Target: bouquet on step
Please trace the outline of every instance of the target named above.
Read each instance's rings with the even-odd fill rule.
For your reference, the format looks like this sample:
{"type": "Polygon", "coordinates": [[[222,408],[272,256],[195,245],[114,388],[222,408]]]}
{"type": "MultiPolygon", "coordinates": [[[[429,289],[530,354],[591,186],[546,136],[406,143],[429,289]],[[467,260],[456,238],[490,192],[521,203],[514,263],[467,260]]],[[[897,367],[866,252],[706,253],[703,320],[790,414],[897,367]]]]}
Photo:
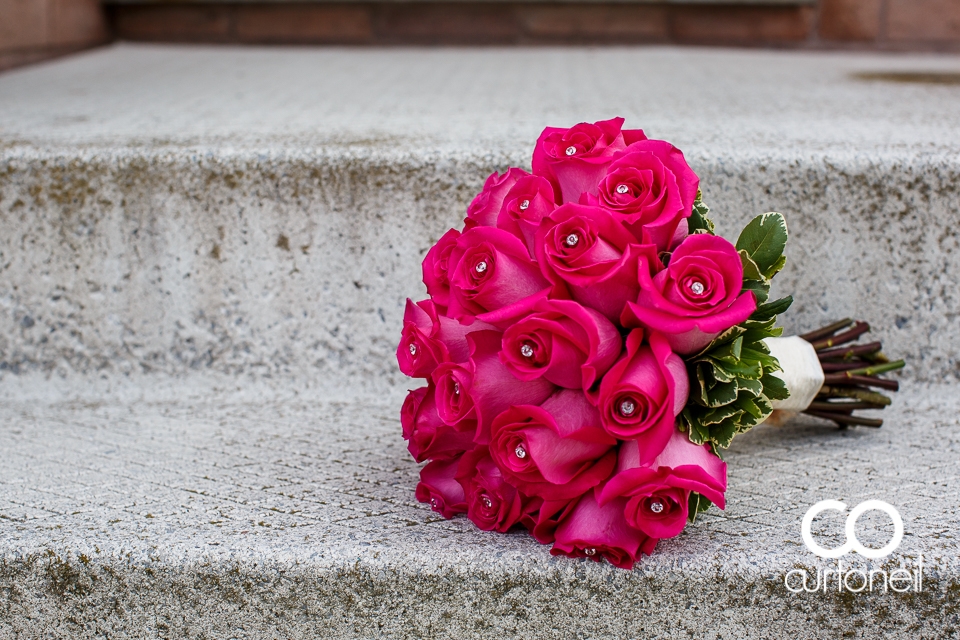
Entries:
{"type": "Polygon", "coordinates": [[[401,413],[403,435],[415,460],[425,462],[415,496],[447,519],[463,512],[479,529],[503,532],[523,526],[555,555],[592,558],[630,569],[641,554],[651,554],[659,539],[673,537],[712,504],[723,509],[727,480],[722,452],[737,435],[766,420],[773,411],[804,411],[846,424],[878,425],[876,420],[853,415],[856,410],[880,408],[890,401],[871,388],[897,385],[877,375],[903,364],[886,362],[877,343],[846,347],[864,333],[864,323],[838,323],[802,338],[781,338],[775,320],[791,305],[791,297],[769,300],[770,280],[784,267],[787,226],[782,214],[769,212],[752,219],[734,243],[716,235],[699,189],[699,180],[675,146],[622,127],[622,118],[544,130],[535,146],[531,174],[517,168],[491,175],[468,209],[462,230],[451,229],[426,253],[422,275],[430,299],[407,304],[397,357],[402,373],[427,382],[408,394],[401,413]]]}

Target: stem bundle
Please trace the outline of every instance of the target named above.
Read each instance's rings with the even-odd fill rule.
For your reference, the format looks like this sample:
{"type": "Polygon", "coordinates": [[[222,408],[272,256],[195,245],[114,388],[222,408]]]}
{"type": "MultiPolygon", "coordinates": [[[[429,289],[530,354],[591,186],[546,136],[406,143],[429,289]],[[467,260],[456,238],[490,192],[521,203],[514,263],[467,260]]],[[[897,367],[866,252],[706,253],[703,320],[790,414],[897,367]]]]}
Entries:
{"type": "Polygon", "coordinates": [[[891,361],[882,353],[882,344],[878,341],[861,344],[852,344],[871,329],[866,322],[845,319],[800,336],[814,346],[825,374],[825,381],[815,400],[803,413],[832,421],[842,429],[853,426],[881,427],[882,420],[855,415],[854,411],[882,409],[891,403],[891,398],[873,389],[896,391],[900,388],[898,381],[881,378],[880,375],[902,368],[905,364],[903,360],[891,361]]]}

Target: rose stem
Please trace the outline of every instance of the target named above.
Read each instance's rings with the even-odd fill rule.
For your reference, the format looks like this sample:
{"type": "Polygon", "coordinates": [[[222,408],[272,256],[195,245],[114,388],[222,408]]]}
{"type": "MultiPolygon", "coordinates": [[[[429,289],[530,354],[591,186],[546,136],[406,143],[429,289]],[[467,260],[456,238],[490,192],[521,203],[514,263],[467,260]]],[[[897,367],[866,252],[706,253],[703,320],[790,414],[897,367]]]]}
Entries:
{"type": "Polygon", "coordinates": [[[802,413],[833,421],[843,428],[849,425],[873,427],[878,428],[882,426],[882,420],[878,419],[874,419],[845,415],[837,413],[816,411],[807,410],[802,413]]]}
{"type": "Polygon", "coordinates": [[[840,410],[844,411],[863,410],[882,409],[885,405],[876,403],[866,402],[836,402],[814,401],[809,405],[808,410],[821,411],[828,411],[840,410]]]}
{"type": "Polygon", "coordinates": [[[854,356],[858,356],[870,354],[880,351],[882,347],[882,343],[878,341],[849,347],[843,347],[823,350],[818,353],[819,360],[834,358],[841,358],[846,359],[854,356]]]}
{"type": "Polygon", "coordinates": [[[860,385],[870,387],[877,387],[895,391],[899,390],[899,382],[892,380],[887,380],[873,377],[856,375],[848,375],[849,371],[842,373],[833,373],[825,375],[825,384],[834,385],[860,385]]]}
{"type": "Polygon", "coordinates": [[[841,387],[824,385],[818,393],[818,397],[837,397],[852,398],[871,403],[885,406],[891,404],[892,400],[883,394],[865,389],[854,387],[841,387]]]}
{"type": "Polygon", "coordinates": [[[800,335],[799,337],[808,342],[813,342],[822,339],[835,333],[841,329],[845,328],[854,322],[852,319],[847,318],[816,330],[800,335]]]}
{"type": "Polygon", "coordinates": [[[821,367],[825,373],[840,372],[861,368],[870,364],[869,362],[862,360],[855,360],[857,361],[835,362],[821,362],[821,367]]]}
{"type": "Polygon", "coordinates": [[[869,332],[870,328],[867,323],[858,321],[850,330],[836,335],[832,337],[812,343],[812,346],[818,351],[856,340],[863,333],[869,332]]]}
{"type": "Polygon", "coordinates": [[[849,370],[843,374],[849,377],[858,376],[873,376],[903,368],[905,365],[905,361],[901,359],[893,362],[884,363],[858,369],[849,370]]]}

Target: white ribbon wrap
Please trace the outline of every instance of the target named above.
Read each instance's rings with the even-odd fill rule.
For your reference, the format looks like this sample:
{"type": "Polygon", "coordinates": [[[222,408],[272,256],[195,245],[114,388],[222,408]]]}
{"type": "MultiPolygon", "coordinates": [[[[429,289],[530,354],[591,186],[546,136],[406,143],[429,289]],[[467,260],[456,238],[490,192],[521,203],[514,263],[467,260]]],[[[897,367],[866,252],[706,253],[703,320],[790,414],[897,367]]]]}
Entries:
{"type": "Polygon", "coordinates": [[[772,405],[775,410],[798,412],[805,410],[815,398],[826,379],[815,350],[810,343],[797,336],[765,338],[764,341],[773,356],[777,358],[783,370],[773,374],[784,381],[791,395],[785,400],[773,400],[772,405]]]}

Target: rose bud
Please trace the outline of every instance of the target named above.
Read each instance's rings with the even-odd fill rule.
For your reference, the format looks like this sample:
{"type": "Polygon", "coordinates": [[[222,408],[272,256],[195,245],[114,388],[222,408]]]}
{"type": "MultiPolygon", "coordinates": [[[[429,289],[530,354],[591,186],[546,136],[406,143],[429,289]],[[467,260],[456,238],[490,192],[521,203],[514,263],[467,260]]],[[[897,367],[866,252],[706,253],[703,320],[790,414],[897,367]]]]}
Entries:
{"type": "Polygon", "coordinates": [[[487,447],[481,446],[464,454],[460,461],[456,476],[457,480],[463,488],[468,518],[481,530],[494,530],[504,533],[537,510],[542,500],[527,498],[505,480],[500,470],[489,455],[487,447]]]}
{"type": "Polygon", "coordinates": [[[469,349],[465,336],[472,331],[494,329],[493,325],[476,320],[469,324],[462,324],[456,320],[439,314],[433,302],[429,300],[421,301],[415,304],[408,298],[405,311],[404,323],[397,355],[400,370],[407,376],[425,378],[430,376],[438,364],[449,361],[463,364],[469,357],[469,349]]]}
{"type": "Polygon", "coordinates": [[[628,523],[651,537],[660,538],[674,537],[682,531],[687,521],[690,491],[699,493],[722,509],[725,505],[724,494],[726,487],[726,464],[711,452],[708,445],[697,445],[691,442],[686,434],[676,430],[664,450],[651,465],[641,465],[638,444],[634,441],[625,442],[620,449],[617,474],[606,483],[600,496],[601,505],[621,497],[627,498],[624,512],[628,523]]]}
{"type": "Polygon", "coordinates": [[[444,518],[449,519],[459,513],[465,513],[467,509],[463,488],[454,477],[460,461],[460,456],[448,459],[442,459],[431,462],[421,469],[420,476],[421,480],[416,489],[415,493],[416,499],[420,502],[430,504],[433,511],[441,514],[444,518]]]}
{"type": "Polygon", "coordinates": [[[498,354],[501,348],[502,334],[495,331],[478,331],[469,334],[467,338],[470,348],[470,360],[464,365],[445,363],[438,366],[432,377],[437,388],[436,399],[439,417],[446,423],[463,431],[475,425],[475,443],[488,444],[491,423],[501,413],[512,405],[539,405],[556,390],[555,386],[543,379],[524,381],[517,380],[500,360],[498,354]]]}
{"type": "Polygon", "coordinates": [[[408,450],[418,463],[430,458],[449,457],[461,454],[474,447],[472,431],[459,431],[453,427],[446,425],[440,418],[437,410],[434,385],[409,391],[401,411],[401,421],[403,437],[408,441],[408,450]]]}
{"type": "Polygon", "coordinates": [[[593,491],[588,491],[561,522],[556,529],[554,546],[550,554],[572,557],[588,557],[598,562],[603,558],[618,568],[631,569],[641,553],[651,555],[657,541],[629,525],[624,517],[625,498],[614,499],[603,506],[599,506],[593,491]]]}
{"type": "Polygon", "coordinates": [[[756,299],[752,291],[742,291],[743,273],[741,259],[734,246],[723,238],[707,234],[696,234],[686,238],[671,256],[668,267],[654,276],[641,265],[639,272],[641,291],[636,301],[628,303],[621,317],[622,324],[629,327],[641,326],[663,333],[667,338],[672,349],[681,354],[695,353],[707,345],[720,333],[746,320],[756,310],[756,299]]]}
{"type": "Polygon", "coordinates": [[[568,297],[561,292],[568,291],[571,297],[583,305],[596,310],[614,322],[618,322],[625,303],[636,300],[639,290],[637,275],[638,257],[642,255],[647,257],[643,264],[648,268],[654,268],[658,263],[656,246],[650,245],[638,245],[635,238],[608,212],[598,207],[575,204],[567,204],[560,207],[542,221],[537,233],[536,246],[538,264],[543,273],[561,293],[555,292],[552,297],[568,297]]]}
{"type": "Polygon", "coordinates": [[[625,119],[619,118],[593,123],[580,123],[569,129],[546,127],[536,143],[532,161],[533,174],[549,179],[555,185],[556,201],[560,203],[578,202],[582,193],[587,192],[595,193],[598,184],[615,154],[625,149],[631,143],[647,139],[641,130],[620,130],[625,119]]]}
{"type": "Polygon", "coordinates": [[[465,228],[467,229],[477,226],[496,226],[497,217],[501,210],[504,199],[508,193],[518,180],[530,174],[518,168],[510,168],[500,176],[497,172],[492,173],[487,179],[480,194],[476,196],[467,208],[467,217],[465,221],[465,228]]]}
{"type": "Polygon", "coordinates": [[[688,375],[683,360],[671,351],[665,337],[653,332],[647,336],[648,344],[643,344],[643,330],[634,330],[627,336],[625,353],[601,380],[598,405],[603,425],[607,432],[620,439],[638,441],[640,461],[644,464],[652,462],[664,449],[675,429],[676,416],[681,412],[688,398],[689,386],[688,375]]]}
{"type": "Polygon", "coordinates": [[[461,234],[457,229],[449,229],[427,253],[422,264],[423,281],[429,294],[442,313],[449,304],[450,285],[448,268],[451,266],[449,260],[450,254],[461,234]]]}
{"type": "Polygon", "coordinates": [[[490,227],[477,227],[462,234],[450,254],[450,263],[455,265],[451,273],[451,296],[448,315],[463,321],[487,312],[503,310],[549,288],[549,283],[543,276],[520,239],[506,231],[490,227]]]}
{"type": "Polygon", "coordinates": [[[431,375],[431,379],[435,387],[435,401],[440,419],[446,424],[462,431],[476,432],[476,408],[470,392],[470,388],[473,378],[473,366],[470,362],[459,364],[447,362],[438,365],[431,375]]]}
{"type": "Polygon", "coordinates": [[[552,383],[565,388],[589,390],[619,357],[622,347],[622,339],[615,325],[599,313],[570,300],[541,300],[532,313],[509,327],[504,334],[500,359],[519,380],[531,380],[541,376],[552,383]]]}
{"type": "Polygon", "coordinates": [[[527,495],[535,495],[550,501],[576,498],[607,479],[617,463],[616,439],[607,434],[600,425],[600,415],[580,390],[561,390],[546,400],[541,406],[523,405],[510,407],[494,420],[491,427],[490,454],[511,484],[527,495]]]}
{"type": "Polygon", "coordinates": [[[667,142],[656,140],[645,140],[634,144],[616,156],[599,184],[596,195],[587,195],[586,202],[612,210],[642,244],[655,244],[660,252],[669,250],[676,230],[682,221],[690,216],[700,180],[687,164],[681,151],[667,142]]]}
{"type": "Polygon", "coordinates": [[[542,219],[556,209],[552,184],[544,178],[530,175],[520,178],[506,196],[497,219],[497,227],[505,230],[523,239],[531,257],[535,256],[534,247],[536,232],[542,219]]]}

